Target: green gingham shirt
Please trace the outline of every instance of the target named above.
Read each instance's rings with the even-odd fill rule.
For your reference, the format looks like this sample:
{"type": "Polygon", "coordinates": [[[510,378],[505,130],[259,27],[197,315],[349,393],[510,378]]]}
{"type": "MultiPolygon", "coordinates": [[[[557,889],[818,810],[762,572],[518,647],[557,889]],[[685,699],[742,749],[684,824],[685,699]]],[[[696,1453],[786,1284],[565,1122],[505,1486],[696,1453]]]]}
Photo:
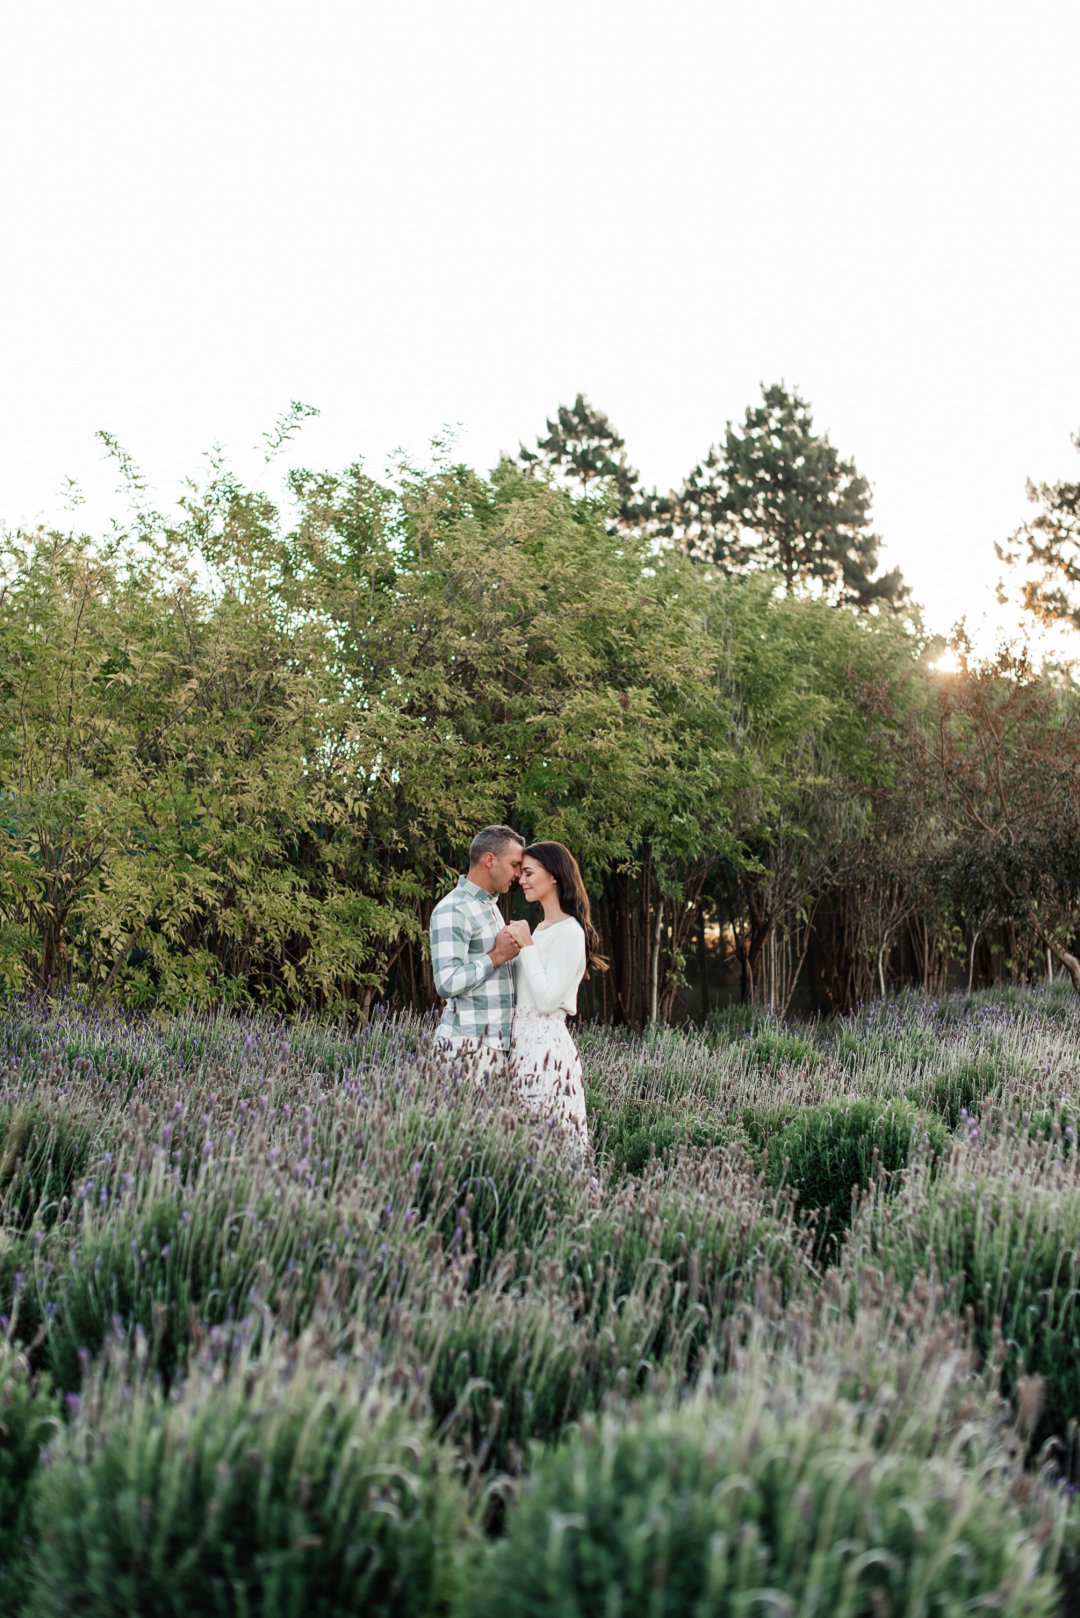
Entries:
{"type": "Polygon", "coordinates": [[[439,1035],[487,1041],[509,1048],[514,1004],[513,976],[509,962],[495,968],[489,955],[503,922],[495,897],[463,876],[455,889],[437,904],[431,916],[430,933],[432,968],[437,993],[447,1001],[439,1026],[439,1035]]]}

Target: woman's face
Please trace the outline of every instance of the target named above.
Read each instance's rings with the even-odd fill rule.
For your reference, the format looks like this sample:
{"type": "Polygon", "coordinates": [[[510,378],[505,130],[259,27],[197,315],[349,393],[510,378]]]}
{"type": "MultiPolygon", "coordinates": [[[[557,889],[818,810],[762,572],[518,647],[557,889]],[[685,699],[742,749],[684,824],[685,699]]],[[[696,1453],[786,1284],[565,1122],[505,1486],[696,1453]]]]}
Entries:
{"type": "Polygon", "coordinates": [[[556,887],[555,880],[535,858],[526,855],[523,861],[520,878],[520,888],[528,901],[543,904],[544,900],[553,893],[556,887]]]}

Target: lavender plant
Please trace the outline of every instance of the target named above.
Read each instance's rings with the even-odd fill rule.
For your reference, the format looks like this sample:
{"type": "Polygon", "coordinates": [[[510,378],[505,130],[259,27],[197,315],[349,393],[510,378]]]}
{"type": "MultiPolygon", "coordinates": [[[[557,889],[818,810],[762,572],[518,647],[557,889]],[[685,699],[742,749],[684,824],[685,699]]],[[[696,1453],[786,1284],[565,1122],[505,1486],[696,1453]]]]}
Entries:
{"type": "Polygon", "coordinates": [[[29,1500],[41,1453],[59,1426],[59,1409],[47,1385],[31,1375],[25,1356],[17,1352],[5,1337],[0,1337],[0,1601],[5,1612],[16,1613],[25,1595],[29,1545],[29,1500]]]}
{"type": "MultiPolygon", "coordinates": [[[[140,1454],[171,1456],[150,1493],[152,1517],[180,1486],[183,1453],[211,1455],[211,1435],[194,1418],[205,1406],[240,1431],[241,1389],[301,1343],[319,1347],[303,1386],[338,1410],[377,1385],[439,1476],[452,1464],[477,1502],[507,1473],[524,1476],[591,1422],[633,1428],[641,1400],[679,1427],[678,1403],[707,1379],[706,1423],[724,1422],[758,1394],[774,1415],[778,1446],[826,1443],[798,1420],[825,1385],[848,1410],[841,1433],[860,1479],[900,1467],[919,1510],[930,1509],[908,1464],[916,1455],[949,1473],[943,1496],[957,1502],[986,1460],[1022,1519],[1023,1461],[1080,1414],[1073,1313],[1077,1155],[1070,1149],[1080,1085],[1074,1010],[1037,995],[1014,1003],[903,1000],[791,1032],[761,1018],[719,1020],[710,1031],[581,1029],[596,1153],[586,1165],[567,1157],[556,1131],[519,1113],[513,1093],[432,1059],[430,1019],[376,1015],[361,1029],[325,1021],[213,1014],[152,1020],[35,1001],[9,1004],[0,1025],[0,1331],[20,1365],[19,1400],[42,1398],[46,1434],[62,1420],[49,1515],[81,1514],[90,1494],[120,1487],[118,1436],[128,1426],[140,1454]],[[818,1250],[800,1210],[816,1201],[842,1244],[818,1250]],[[875,1192],[848,1234],[851,1193],[891,1171],[890,1197],[875,1192]]],[[[63,1551],[95,1611],[90,1545],[72,1528],[63,1551]]],[[[333,1468],[314,1471],[304,1510],[323,1512],[333,1468]]],[[[309,1578],[310,1561],[288,1562],[288,1602],[309,1578]]],[[[222,1560],[193,1575],[185,1598],[198,1607],[199,1579],[220,1579],[222,1560]]],[[[810,1472],[799,1498],[832,1509],[810,1472]]],[[[467,1593],[476,1546],[468,1531],[460,1579],[467,1593]]],[[[110,1517],[103,1532],[121,1548],[128,1529],[110,1517]]],[[[41,1585],[42,1612],[59,1610],[60,1594],[41,1585]]],[[[291,1512],[277,1495],[265,1532],[291,1512]]],[[[1034,1545],[1043,1519],[1023,1518],[1034,1545]]],[[[684,1479],[705,1477],[691,1457],[684,1479]]]]}
{"type": "Polygon", "coordinates": [[[721,1402],[700,1398],[678,1408],[633,1407],[609,1414],[545,1460],[525,1485],[504,1539],[464,1598],[464,1618],[579,1618],[602,1611],[623,1618],[660,1618],[706,1611],[720,1618],[757,1610],[826,1612],[848,1618],[881,1611],[929,1618],[978,1608],[1009,1612],[1015,1618],[1050,1618],[1056,1606],[1052,1545],[1057,1534],[1052,1501],[1025,1515],[1011,1499],[1008,1463],[998,1454],[963,1460],[947,1448],[927,1454],[881,1447],[858,1407],[838,1397],[834,1381],[805,1377],[798,1392],[751,1377],[721,1402]]]}
{"type": "Polygon", "coordinates": [[[363,1612],[375,1618],[428,1618],[451,1610],[456,1543],[465,1522],[465,1500],[446,1453],[430,1442],[406,1397],[383,1383],[367,1357],[331,1359],[308,1335],[291,1345],[269,1342],[257,1359],[245,1349],[224,1373],[220,1365],[192,1378],[167,1399],[143,1376],[127,1377],[120,1361],[108,1366],[88,1387],[81,1410],[39,1474],[34,1503],[36,1553],[31,1564],[28,1610],[37,1618],[59,1618],[75,1610],[92,1618],[117,1614],[260,1613],[266,1618],[331,1618],[363,1612]]]}
{"type": "Polygon", "coordinates": [[[968,1118],[947,1162],[935,1176],[924,1163],[909,1177],[894,1198],[871,1197],[854,1227],[845,1262],[856,1288],[866,1264],[878,1265],[905,1287],[930,1266],[941,1279],[950,1307],[972,1317],[977,1348],[984,1358],[1000,1356],[1007,1388],[1015,1388],[1024,1377],[1035,1377],[1039,1409],[1031,1429],[1035,1447],[1052,1438],[1060,1448],[1080,1414],[1080,1371],[1077,1356],[1077,1299],[1080,1286],[1080,1160],[1057,1140],[1046,1141],[1016,1128],[1007,1115],[989,1112],[980,1119],[968,1118]]]}

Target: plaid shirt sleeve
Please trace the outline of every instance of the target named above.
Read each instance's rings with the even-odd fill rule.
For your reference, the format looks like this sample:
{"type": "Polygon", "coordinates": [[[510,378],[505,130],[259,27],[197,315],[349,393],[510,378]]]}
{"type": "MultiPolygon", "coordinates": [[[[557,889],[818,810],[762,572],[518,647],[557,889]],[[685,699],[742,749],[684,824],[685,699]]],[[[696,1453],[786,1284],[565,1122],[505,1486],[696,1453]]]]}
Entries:
{"type": "Polygon", "coordinates": [[[463,905],[454,902],[452,898],[439,904],[432,913],[430,933],[432,968],[436,990],[442,998],[448,1000],[470,992],[493,975],[497,970],[488,953],[470,955],[470,941],[472,934],[463,905]]]}

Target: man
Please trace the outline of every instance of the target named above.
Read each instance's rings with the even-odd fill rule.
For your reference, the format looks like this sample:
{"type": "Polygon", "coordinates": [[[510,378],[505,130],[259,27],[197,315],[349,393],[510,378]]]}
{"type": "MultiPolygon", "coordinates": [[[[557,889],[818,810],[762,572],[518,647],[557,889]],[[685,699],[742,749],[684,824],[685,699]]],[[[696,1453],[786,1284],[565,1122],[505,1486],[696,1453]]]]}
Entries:
{"type": "Polygon", "coordinates": [[[447,1001],[436,1036],[442,1048],[453,1054],[465,1054],[474,1060],[477,1074],[502,1071],[510,1044],[514,1002],[513,978],[510,963],[519,954],[519,945],[502,920],[496,900],[519,879],[525,841],[508,826],[491,826],[478,833],[470,846],[468,874],[434,907],[430,929],[432,969],[437,992],[447,1001]]]}

